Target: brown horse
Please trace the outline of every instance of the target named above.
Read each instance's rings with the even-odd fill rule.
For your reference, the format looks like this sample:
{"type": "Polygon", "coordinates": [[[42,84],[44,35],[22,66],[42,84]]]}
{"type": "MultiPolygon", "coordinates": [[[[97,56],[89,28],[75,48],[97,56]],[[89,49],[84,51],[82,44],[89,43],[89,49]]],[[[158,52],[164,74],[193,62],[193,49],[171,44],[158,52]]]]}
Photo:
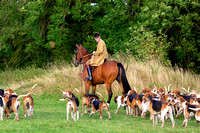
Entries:
{"type": "Polygon", "coordinates": [[[132,89],[130,87],[130,86],[127,80],[124,68],[122,64],[116,61],[107,61],[105,62],[101,65],[97,67],[95,67],[92,73],[93,80],[91,81],[87,81],[84,79],[88,77],[88,75],[86,67],[86,63],[91,57],[88,51],[81,45],[80,46],[76,44],[77,49],[75,53],[76,55],[75,61],[74,62],[74,66],[77,67],[81,64],[83,65],[83,70],[82,77],[85,83],[85,91],[86,95],[89,94],[90,85],[92,85],[92,94],[95,94],[96,86],[98,84],[105,84],[106,88],[108,92],[108,99],[107,103],[109,104],[112,97],[113,92],[112,94],[111,84],[116,80],[117,80],[121,88],[123,94],[129,93],[127,92],[132,89]]]}

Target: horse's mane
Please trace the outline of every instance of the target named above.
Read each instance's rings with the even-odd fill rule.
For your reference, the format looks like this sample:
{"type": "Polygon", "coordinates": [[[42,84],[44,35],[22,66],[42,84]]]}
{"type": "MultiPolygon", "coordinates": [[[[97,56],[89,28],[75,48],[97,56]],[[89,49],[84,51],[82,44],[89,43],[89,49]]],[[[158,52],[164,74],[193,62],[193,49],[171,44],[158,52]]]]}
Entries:
{"type": "Polygon", "coordinates": [[[87,51],[86,52],[90,53],[89,52],[86,48],[81,45],[79,46],[83,48],[87,51]]]}

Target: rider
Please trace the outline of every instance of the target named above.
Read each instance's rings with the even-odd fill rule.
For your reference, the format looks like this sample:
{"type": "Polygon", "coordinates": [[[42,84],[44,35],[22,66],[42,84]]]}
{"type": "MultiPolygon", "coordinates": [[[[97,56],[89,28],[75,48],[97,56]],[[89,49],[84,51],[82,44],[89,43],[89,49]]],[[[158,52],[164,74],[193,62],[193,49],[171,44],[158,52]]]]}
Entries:
{"type": "Polygon", "coordinates": [[[93,55],[91,59],[86,62],[87,69],[89,77],[87,78],[85,78],[85,80],[90,81],[92,81],[92,77],[91,68],[90,70],[91,66],[98,66],[104,63],[105,59],[106,61],[108,57],[108,54],[105,42],[102,40],[99,34],[99,33],[96,32],[94,35],[94,39],[96,40],[97,44],[97,51],[93,51],[93,55]]]}

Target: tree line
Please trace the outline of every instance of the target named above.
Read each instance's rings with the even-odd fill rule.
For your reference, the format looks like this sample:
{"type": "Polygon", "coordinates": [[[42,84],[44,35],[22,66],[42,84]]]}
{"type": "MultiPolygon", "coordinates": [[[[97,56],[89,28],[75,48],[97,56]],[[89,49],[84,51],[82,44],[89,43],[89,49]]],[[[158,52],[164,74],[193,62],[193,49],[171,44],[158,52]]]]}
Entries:
{"type": "Polygon", "coordinates": [[[182,68],[191,70],[197,73],[200,72],[200,5],[200,0],[30,0],[1,0],[0,5],[0,64],[0,69],[4,70],[7,68],[24,68],[28,66],[39,67],[45,68],[52,63],[65,60],[70,62],[74,54],[76,48],[75,44],[81,44],[91,52],[96,49],[96,43],[93,38],[93,33],[98,31],[106,43],[108,51],[112,56],[122,53],[133,55],[136,59],[141,60],[158,59],[165,64],[173,66],[177,65],[182,68]]]}

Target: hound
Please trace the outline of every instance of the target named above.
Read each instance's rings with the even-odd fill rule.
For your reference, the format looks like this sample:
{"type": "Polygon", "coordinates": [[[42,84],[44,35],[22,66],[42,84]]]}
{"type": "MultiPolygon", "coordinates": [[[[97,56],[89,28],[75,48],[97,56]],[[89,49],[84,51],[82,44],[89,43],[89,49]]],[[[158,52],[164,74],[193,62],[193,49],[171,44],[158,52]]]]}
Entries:
{"type": "Polygon", "coordinates": [[[5,93],[11,95],[17,95],[15,91],[9,88],[5,90],[5,93]]]}
{"type": "Polygon", "coordinates": [[[179,97],[179,99],[175,101],[178,102],[179,102],[183,108],[184,112],[183,110],[184,118],[184,120],[182,124],[182,126],[183,126],[187,127],[188,123],[188,121],[191,117],[192,112],[193,113],[195,114],[195,119],[197,120],[197,124],[200,120],[200,105],[196,105],[190,104],[184,99],[185,98],[179,97]]]}
{"type": "Polygon", "coordinates": [[[184,110],[183,103],[184,102],[186,101],[190,104],[198,104],[198,103],[195,97],[188,95],[185,95],[181,96],[175,99],[176,103],[176,105],[180,106],[179,107],[179,111],[178,109],[176,117],[177,119],[184,110]]]}
{"type": "MultiPolygon", "coordinates": [[[[24,117],[26,117],[26,111],[27,109],[28,117],[32,117],[33,116],[33,112],[34,102],[32,97],[30,96],[32,95],[27,95],[29,96],[25,96],[23,99],[23,105],[24,113],[24,117]]],[[[31,88],[33,88],[38,84],[36,84],[31,88]]]]}
{"type": "Polygon", "coordinates": [[[23,99],[23,105],[24,113],[24,117],[26,117],[26,111],[27,109],[28,117],[32,117],[33,116],[33,112],[34,102],[32,97],[30,96],[32,95],[27,95],[29,96],[25,96],[23,99]]]}
{"type": "Polygon", "coordinates": [[[189,110],[193,110],[195,113],[195,118],[198,124],[200,121],[200,105],[195,105],[191,106],[192,105],[188,106],[189,110]]]}
{"type": "Polygon", "coordinates": [[[161,101],[154,100],[151,98],[153,97],[145,94],[144,98],[149,101],[150,101],[149,108],[152,120],[153,120],[153,126],[157,125],[157,116],[160,112],[161,114],[161,119],[162,123],[161,127],[165,126],[164,125],[164,117],[165,117],[168,112],[169,114],[169,116],[172,122],[173,127],[175,127],[175,122],[173,118],[172,109],[171,104],[174,104],[170,102],[169,103],[161,101]],[[155,115],[155,119],[154,117],[155,115]]]}
{"type": "Polygon", "coordinates": [[[90,102],[91,104],[90,98],[93,97],[97,100],[99,100],[99,97],[97,95],[91,94],[88,95],[84,94],[77,89],[76,88],[74,89],[78,92],[82,95],[83,95],[82,100],[82,106],[81,111],[81,115],[83,115],[83,109],[84,105],[86,105],[85,112],[85,116],[87,113],[87,109],[89,109],[88,113],[89,111],[90,113],[90,102]]]}
{"type": "Polygon", "coordinates": [[[79,108],[78,110],[79,105],[79,101],[72,92],[73,91],[67,90],[62,92],[64,99],[60,99],[60,101],[65,101],[63,100],[69,99],[67,102],[66,106],[67,118],[67,122],[69,118],[69,109],[71,112],[71,116],[74,121],[76,121],[76,117],[77,115],[77,120],[79,120],[79,108]],[[74,110],[74,115],[73,113],[74,110]]]}
{"type": "Polygon", "coordinates": [[[135,86],[134,88],[133,86],[134,90],[129,90],[127,94],[128,95],[136,95],[137,93],[137,89],[136,91],[135,86]]]}
{"type": "Polygon", "coordinates": [[[114,98],[114,102],[117,103],[117,108],[115,114],[117,114],[120,107],[125,107],[126,109],[126,113],[128,116],[128,111],[127,104],[123,103],[122,98],[122,96],[115,96],[114,98]]]}
{"type": "MultiPolygon", "coordinates": [[[[142,102],[139,108],[140,108],[141,111],[142,109],[141,117],[145,119],[146,119],[146,112],[149,111],[149,107],[150,101],[147,101],[144,97],[142,101],[142,102]]],[[[151,120],[151,117],[150,118],[151,120]]]]}
{"type": "MultiPolygon", "coordinates": [[[[138,116],[139,112],[139,107],[141,104],[142,103],[139,99],[138,93],[137,95],[131,95],[127,96],[127,104],[131,109],[132,107],[133,113],[134,117],[135,115],[138,116]],[[135,112],[135,108],[136,106],[136,110],[135,112]]],[[[133,115],[130,113],[129,111],[129,115],[133,115]]]]}
{"type": "Polygon", "coordinates": [[[4,94],[4,90],[2,89],[0,89],[0,120],[3,120],[3,110],[4,102],[3,98],[4,94]]]}
{"type": "Polygon", "coordinates": [[[90,115],[90,117],[94,114],[95,114],[96,111],[99,111],[100,115],[100,119],[102,120],[103,118],[102,114],[102,110],[105,109],[107,112],[109,116],[110,121],[111,119],[111,118],[108,106],[106,102],[104,100],[103,96],[99,93],[97,91],[97,94],[101,96],[102,100],[103,101],[98,101],[94,99],[96,98],[91,97],[90,100],[91,98],[92,107],[92,111],[90,115]]]}
{"type": "Polygon", "coordinates": [[[152,92],[151,91],[151,89],[145,88],[143,88],[142,93],[144,94],[152,92]]]}

